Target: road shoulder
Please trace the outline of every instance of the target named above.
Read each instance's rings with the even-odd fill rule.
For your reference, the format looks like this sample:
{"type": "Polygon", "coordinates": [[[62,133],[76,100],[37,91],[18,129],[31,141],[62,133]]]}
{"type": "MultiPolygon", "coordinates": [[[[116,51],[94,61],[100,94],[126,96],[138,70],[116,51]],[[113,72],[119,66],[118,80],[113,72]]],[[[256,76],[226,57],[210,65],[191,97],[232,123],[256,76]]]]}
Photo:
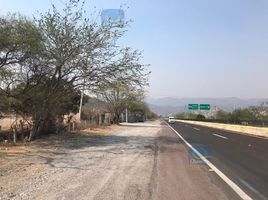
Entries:
{"type": "Polygon", "coordinates": [[[233,199],[240,199],[213,171],[209,171],[209,169],[206,165],[202,164],[190,164],[188,156],[188,149],[185,145],[170,128],[163,123],[161,131],[160,130],[157,143],[158,151],[156,173],[155,182],[157,183],[154,189],[153,198],[151,199],[183,199],[187,200],[204,199],[204,200],[211,199],[218,199],[222,200],[233,199]]]}

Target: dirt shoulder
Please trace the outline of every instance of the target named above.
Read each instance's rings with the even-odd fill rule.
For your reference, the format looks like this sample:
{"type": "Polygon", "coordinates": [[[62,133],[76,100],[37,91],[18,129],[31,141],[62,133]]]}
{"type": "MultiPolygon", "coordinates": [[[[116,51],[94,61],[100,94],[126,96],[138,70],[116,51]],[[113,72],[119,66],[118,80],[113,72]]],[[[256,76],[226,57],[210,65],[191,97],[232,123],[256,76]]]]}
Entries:
{"type": "Polygon", "coordinates": [[[134,124],[125,124],[121,126],[113,126],[106,129],[85,130],[79,134],[70,133],[59,135],[52,135],[45,139],[38,140],[26,146],[4,149],[0,151],[0,199],[96,199],[172,199],[235,199],[232,193],[218,178],[203,165],[189,166],[186,147],[164,123],[159,121],[134,124]]]}
{"type": "Polygon", "coordinates": [[[262,137],[268,138],[268,128],[256,127],[251,126],[235,125],[218,123],[206,122],[193,121],[185,120],[177,120],[177,121],[190,124],[194,124],[208,127],[213,128],[229,131],[235,132],[237,133],[241,133],[253,136],[262,137]]]}
{"type": "Polygon", "coordinates": [[[6,150],[4,146],[0,153],[0,199],[150,199],[152,189],[151,182],[156,151],[155,146],[155,141],[157,133],[161,128],[158,122],[150,122],[151,125],[146,124],[146,127],[114,126],[107,129],[86,130],[79,134],[74,134],[52,135],[48,138],[39,140],[32,143],[28,146],[9,148],[6,150]]]}

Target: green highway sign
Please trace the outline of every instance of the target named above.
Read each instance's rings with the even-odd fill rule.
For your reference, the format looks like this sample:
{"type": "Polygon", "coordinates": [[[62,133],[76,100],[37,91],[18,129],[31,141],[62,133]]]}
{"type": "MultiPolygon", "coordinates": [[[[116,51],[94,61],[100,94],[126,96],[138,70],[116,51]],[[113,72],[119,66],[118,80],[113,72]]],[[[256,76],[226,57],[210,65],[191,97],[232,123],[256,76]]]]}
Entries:
{"type": "Polygon", "coordinates": [[[197,104],[188,104],[188,109],[191,110],[198,110],[199,109],[199,105],[197,104]]]}
{"type": "Polygon", "coordinates": [[[210,104],[200,104],[200,108],[199,106],[200,110],[210,110],[210,104]]]}

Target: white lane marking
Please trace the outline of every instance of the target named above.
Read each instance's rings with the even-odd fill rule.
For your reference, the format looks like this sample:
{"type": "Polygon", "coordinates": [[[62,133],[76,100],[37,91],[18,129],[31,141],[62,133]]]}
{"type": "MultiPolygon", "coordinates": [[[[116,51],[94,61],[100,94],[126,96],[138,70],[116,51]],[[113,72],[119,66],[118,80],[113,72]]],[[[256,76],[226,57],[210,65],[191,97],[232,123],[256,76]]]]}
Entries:
{"type": "Polygon", "coordinates": [[[254,200],[249,196],[236,184],[230,179],[214,165],[208,160],[200,153],[189,143],[173,128],[168,124],[169,127],[178,135],[181,140],[198,155],[203,161],[205,163],[213,170],[214,170],[217,175],[233,189],[243,200],[254,200]]]}
{"type": "Polygon", "coordinates": [[[244,180],[243,179],[239,179],[240,182],[252,191],[256,194],[262,199],[266,199],[266,197],[265,197],[258,191],[248,183],[244,180]]]}
{"type": "Polygon", "coordinates": [[[212,134],[215,136],[219,137],[223,139],[229,139],[227,137],[217,134],[212,134]]]}
{"type": "Polygon", "coordinates": [[[198,131],[200,131],[200,129],[194,127],[192,128],[198,131]]]}

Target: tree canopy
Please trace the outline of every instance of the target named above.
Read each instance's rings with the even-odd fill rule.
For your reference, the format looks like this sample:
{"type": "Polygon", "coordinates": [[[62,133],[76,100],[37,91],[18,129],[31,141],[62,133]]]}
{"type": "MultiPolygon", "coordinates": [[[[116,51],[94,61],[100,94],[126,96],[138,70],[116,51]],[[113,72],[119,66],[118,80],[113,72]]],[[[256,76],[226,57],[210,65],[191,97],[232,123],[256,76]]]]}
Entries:
{"type": "MultiPolygon", "coordinates": [[[[109,91],[110,95],[113,89],[118,88],[122,91],[122,86],[118,87],[117,83],[124,83],[125,89],[119,94],[125,96],[131,86],[136,86],[141,88],[148,84],[148,76],[147,65],[140,64],[141,52],[128,47],[123,48],[118,45],[118,41],[125,33],[127,22],[118,28],[108,24],[104,26],[93,20],[87,17],[87,13],[82,2],[78,0],[69,0],[61,11],[52,4],[52,9],[35,17],[34,19],[29,19],[20,15],[10,15],[0,18],[0,92],[1,94],[0,105],[8,105],[7,110],[14,112],[23,116],[31,117],[32,123],[30,138],[31,139],[45,132],[53,132],[53,130],[46,130],[50,127],[55,127],[61,121],[64,114],[77,111],[79,103],[79,93],[82,88],[103,94],[102,91],[109,91]]],[[[126,101],[120,101],[116,102],[120,105],[126,101]]],[[[128,93],[127,98],[133,98],[128,93]]]]}

